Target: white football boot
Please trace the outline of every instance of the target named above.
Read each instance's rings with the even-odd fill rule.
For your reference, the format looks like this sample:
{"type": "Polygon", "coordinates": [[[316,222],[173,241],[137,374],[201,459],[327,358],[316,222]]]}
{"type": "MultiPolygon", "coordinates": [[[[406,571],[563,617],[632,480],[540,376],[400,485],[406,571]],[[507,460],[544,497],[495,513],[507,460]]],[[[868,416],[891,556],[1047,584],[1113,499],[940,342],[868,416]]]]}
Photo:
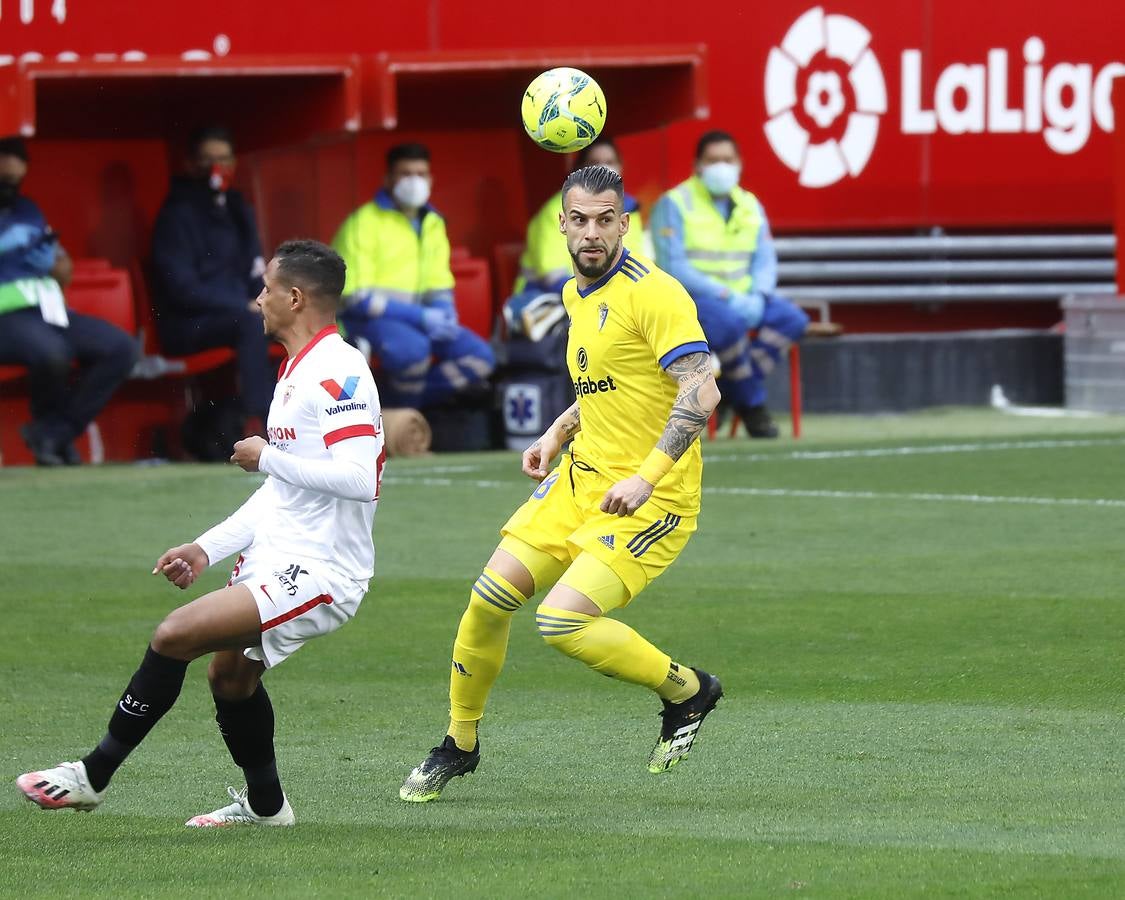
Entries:
{"type": "Polygon", "coordinates": [[[25,773],[16,779],[17,786],[27,799],[44,809],[74,809],[80,811],[91,811],[102,803],[106,792],[96,792],[90,785],[84,763],[79,761],[62,763],[50,769],[25,773]]]}
{"type": "Polygon", "coordinates": [[[283,794],[283,806],[274,816],[260,816],[253,811],[247,799],[247,788],[237,792],[233,787],[228,787],[228,793],[234,802],[210,813],[195,816],[184,824],[189,827],[223,827],[237,825],[292,826],[295,822],[295,816],[287,798],[283,794]]]}

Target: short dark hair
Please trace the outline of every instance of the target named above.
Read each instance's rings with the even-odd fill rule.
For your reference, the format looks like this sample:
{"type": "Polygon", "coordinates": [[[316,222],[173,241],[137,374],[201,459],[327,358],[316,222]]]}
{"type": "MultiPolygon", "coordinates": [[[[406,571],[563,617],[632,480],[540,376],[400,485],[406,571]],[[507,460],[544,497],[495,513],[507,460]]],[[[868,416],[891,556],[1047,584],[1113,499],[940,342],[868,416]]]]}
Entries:
{"type": "Polygon", "coordinates": [[[711,130],[703,134],[699,139],[696,146],[695,159],[700,160],[709,145],[718,143],[729,142],[733,144],[737,152],[738,144],[734,137],[728,132],[720,130],[711,130]]]}
{"type": "Polygon", "coordinates": [[[613,139],[608,136],[600,136],[580,151],[578,160],[580,168],[586,166],[590,157],[591,151],[595,148],[600,146],[609,147],[620,160],[620,153],[613,139]]]}
{"type": "Polygon", "coordinates": [[[337,304],[343,291],[346,277],[346,264],[337,252],[327,245],[311,239],[294,239],[282,243],[274,253],[278,261],[277,274],[291,285],[300,287],[305,291],[333,304],[337,304]]]}
{"type": "Polygon", "coordinates": [[[592,194],[597,194],[611,190],[616,194],[619,201],[623,202],[624,194],[623,181],[620,175],[607,167],[596,165],[581,168],[571,173],[565,180],[563,184],[561,197],[564,209],[568,192],[573,188],[581,188],[592,194]]]}
{"type": "Polygon", "coordinates": [[[233,151],[235,146],[232,132],[224,126],[216,124],[210,124],[195,129],[190,135],[188,141],[188,150],[190,155],[194,157],[198,154],[202,145],[208,141],[216,140],[226,142],[233,151]]]}
{"type": "Polygon", "coordinates": [[[386,153],[386,169],[389,173],[399,161],[414,160],[430,161],[430,150],[422,143],[403,143],[392,146],[386,153]]]}
{"type": "Polygon", "coordinates": [[[18,158],[24,162],[28,162],[28,154],[26,142],[23,138],[17,135],[13,135],[0,138],[0,155],[13,156],[18,158]]]}

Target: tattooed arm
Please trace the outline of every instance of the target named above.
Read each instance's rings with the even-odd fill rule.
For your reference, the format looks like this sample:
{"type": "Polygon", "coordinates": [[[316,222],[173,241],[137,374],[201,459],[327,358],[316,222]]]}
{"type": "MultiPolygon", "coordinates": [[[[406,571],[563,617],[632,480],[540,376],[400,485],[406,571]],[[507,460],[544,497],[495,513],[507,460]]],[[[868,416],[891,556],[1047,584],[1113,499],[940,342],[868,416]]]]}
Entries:
{"type": "Polygon", "coordinates": [[[637,474],[615,484],[606,494],[601,505],[602,511],[623,516],[633,515],[640,506],[647,501],[659,480],[688,449],[706,425],[721,396],[715,381],[709,352],[697,352],[684,355],[668,365],[666,373],[679,384],[679,390],[664,431],[654,449],[637,474]]]}
{"type": "Polygon", "coordinates": [[[669,376],[678,382],[679,390],[663,434],[655,447],[666,454],[675,462],[680,458],[705,427],[720,398],[720,394],[715,381],[710,354],[702,352],[688,354],[672,362],[666,370],[669,376]]]}
{"type": "Polygon", "coordinates": [[[557,418],[550,428],[525,451],[522,460],[522,469],[525,474],[539,482],[548,475],[550,465],[564,443],[574,436],[581,428],[580,407],[577,401],[557,418]]]}

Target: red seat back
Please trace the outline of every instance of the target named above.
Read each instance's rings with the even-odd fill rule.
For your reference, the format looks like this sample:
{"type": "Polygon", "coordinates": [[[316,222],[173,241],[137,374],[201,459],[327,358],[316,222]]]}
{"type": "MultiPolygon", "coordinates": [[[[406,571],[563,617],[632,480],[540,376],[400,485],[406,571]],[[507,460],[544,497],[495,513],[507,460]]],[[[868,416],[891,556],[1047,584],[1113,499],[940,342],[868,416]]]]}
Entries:
{"type": "Polygon", "coordinates": [[[463,257],[451,258],[451,268],[455,281],[454,292],[455,302],[461,324],[488,340],[491,336],[493,320],[492,289],[488,263],[482,259],[463,257]]]}
{"type": "Polygon", "coordinates": [[[76,261],[72,280],[64,292],[68,307],[76,312],[100,318],[117,326],[131,336],[136,332],[137,324],[132,291],[129,274],[126,270],[113,268],[108,265],[90,265],[88,261],[76,261]]]}
{"type": "Polygon", "coordinates": [[[495,303],[495,309],[499,311],[513,291],[514,284],[519,271],[519,260],[525,245],[521,242],[497,244],[494,248],[493,255],[494,274],[496,294],[495,303]]]}

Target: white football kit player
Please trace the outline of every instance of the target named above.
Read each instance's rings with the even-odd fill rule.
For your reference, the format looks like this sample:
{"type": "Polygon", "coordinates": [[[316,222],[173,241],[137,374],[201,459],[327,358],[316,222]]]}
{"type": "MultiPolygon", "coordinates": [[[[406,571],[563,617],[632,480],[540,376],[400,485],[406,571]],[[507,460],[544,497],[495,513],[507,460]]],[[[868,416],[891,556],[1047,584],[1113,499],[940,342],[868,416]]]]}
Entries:
{"type": "Polygon", "coordinates": [[[334,325],[321,331],[299,354],[283,363],[267,420],[269,445],[262,450],[258,469],[267,475],[266,481],[232,516],[196,539],[212,564],[240,551],[229,584],[246,584],[257,603],[261,620],[261,645],[245,649],[246,655],[273,667],[297,650],[308,639],[333,631],[354,616],[374,570],[372,528],[385,457],[384,437],[377,389],[364,356],[340,337],[334,325]]]}

